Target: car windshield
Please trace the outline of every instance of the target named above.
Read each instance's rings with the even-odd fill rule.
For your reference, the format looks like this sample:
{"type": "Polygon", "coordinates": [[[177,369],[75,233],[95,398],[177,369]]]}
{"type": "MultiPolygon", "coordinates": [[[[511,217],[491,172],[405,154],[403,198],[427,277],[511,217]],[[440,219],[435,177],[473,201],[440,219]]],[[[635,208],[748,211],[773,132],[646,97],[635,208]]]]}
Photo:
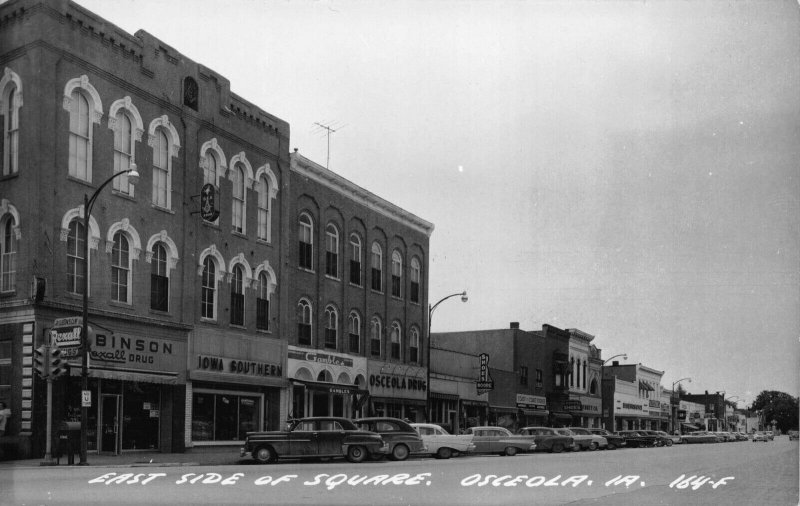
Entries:
{"type": "Polygon", "coordinates": [[[574,435],[573,432],[568,429],[566,429],[561,428],[555,430],[560,434],[570,436],[574,435]]]}

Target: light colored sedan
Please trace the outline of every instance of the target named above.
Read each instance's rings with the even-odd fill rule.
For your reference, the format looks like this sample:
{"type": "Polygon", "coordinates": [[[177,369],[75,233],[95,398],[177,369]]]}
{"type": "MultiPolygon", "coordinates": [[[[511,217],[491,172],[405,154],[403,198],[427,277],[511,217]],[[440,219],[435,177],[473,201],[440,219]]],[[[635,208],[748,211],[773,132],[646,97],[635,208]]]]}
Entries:
{"type": "Polygon", "coordinates": [[[473,442],[476,447],[475,453],[490,453],[508,456],[513,456],[520,452],[533,452],[536,448],[535,438],[533,436],[519,435],[514,435],[507,429],[503,427],[490,426],[469,427],[465,433],[474,435],[473,442]]]}
{"type": "Polygon", "coordinates": [[[410,425],[419,433],[427,449],[426,453],[440,459],[447,459],[460,454],[474,452],[476,448],[473,443],[473,435],[451,435],[447,431],[437,424],[423,423],[411,423],[410,425]]]}
{"type": "Polygon", "coordinates": [[[569,428],[557,428],[556,431],[560,434],[573,437],[576,446],[582,450],[588,450],[593,451],[599,449],[606,449],[608,446],[608,442],[605,437],[591,433],[588,429],[580,427],[571,427],[569,428]]]}

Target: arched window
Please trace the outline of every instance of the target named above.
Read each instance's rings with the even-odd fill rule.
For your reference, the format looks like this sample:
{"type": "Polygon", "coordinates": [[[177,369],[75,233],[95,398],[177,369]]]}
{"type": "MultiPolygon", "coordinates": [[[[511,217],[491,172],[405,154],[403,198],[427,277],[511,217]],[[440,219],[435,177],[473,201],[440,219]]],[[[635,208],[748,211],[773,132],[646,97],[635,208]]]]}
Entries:
{"type": "Polygon", "coordinates": [[[585,391],[586,387],[587,365],[588,364],[586,360],[583,361],[582,381],[582,387],[585,391]]]}
{"type": "Polygon", "coordinates": [[[118,302],[129,303],[131,299],[130,297],[131,287],[131,264],[130,245],[127,237],[123,232],[118,232],[114,235],[112,252],[111,265],[112,300],[118,302]]]}
{"type": "Polygon", "coordinates": [[[328,305],[325,309],[325,338],[324,347],[332,349],[337,349],[338,325],[338,317],[337,310],[332,305],[328,305]]]}
{"type": "Polygon", "coordinates": [[[349,351],[356,354],[360,353],[360,317],[358,313],[354,311],[351,311],[348,318],[349,347],[349,351]]]}
{"type": "Polygon", "coordinates": [[[202,284],[201,303],[201,317],[212,320],[216,319],[216,309],[217,303],[216,288],[217,284],[216,265],[212,256],[210,255],[203,260],[202,284]]]}
{"type": "Polygon", "coordinates": [[[15,222],[14,216],[6,215],[0,222],[0,254],[0,292],[10,292],[15,290],[16,264],[17,243],[16,234],[14,230],[15,222]]]}
{"type": "Polygon", "coordinates": [[[270,240],[269,231],[270,233],[270,189],[268,179],[265,175],[261,175],[258,187],[258,205],[257,228],[257,237],[259,240],[268,241],[270,240]]]}
{"type": "Polygon", "coordinates": [[[574,386],[575,370],[575,360],[573,356],[571,359],[570,357],[570,363],[569,386],[572,387],[574,386]]]}
{"type": "MultiPolygon", "coordinates": [[[[114,173],[130,170],[131,168],[135,167],[134,158],[134,133],[133,122],[128,112],[124,109],[119,109],[116,116],[113,129],[114,131],[114,173]]],[[[133,195],[133,186],[129,183],[127,174],[114,178],[113,183],[114,190],[127,195],[133,195]]]]}
{"type": "Polygon", "coordinates": [[[414,363],[419,363],[419,331],[416,327],[412,327],[409,333],[409,362],[414,363]]]}
{"type": "Polygon", "coordinates": [[[338,259],[339,237],[339,232],[335,225],[329,223],[326,227],[326,275],[338,279],[338,259]]]}
{"type": "Polygon", "coordinates": [[[298,263],[299,267],[306,269],[313,270],[313,265],[312,261],[313,257],[313,222],[310,216],[306,213],[302,213],[299,218],[298,237],[299,235],[299,259],[298,263]]]}
{"type": "Polygon", "coordinates": [[[382,291],[382,250],[380,246],[377,242],[373,242],[371,250],[371,274],[372,274],[371,285],[371,289],[379,292],[382,291]]]}
{"type": "Polygon", "coordinates": [[[163,243],[159,242],[152,246],[151,271],[151,301],[150,305],[151,309],[165,312],[169,310],[169,270],[167,252],[166,246],[163,243]]]}
{"type": "Polygon", "coordinates": [[[84,274],[84,266],[83,264],[86,252],[84,233],[84,227],[80,220],[74,220],[70,222],[67,238],[67,291],[76,294],[83,294],[83,291],[86,287],[86,280],[84,274]]]}
{"type": "Polygon", "coordinates": [[[597,394],[597,380],[595,379],[593,379],[590,384],[590,394],[597,394]]]}
{"type": "Polygon", "coordinates": [[[361,277],[362,253],[361,238],[356,234],[354,233],[350,235],[350,283],[358,286],[362,286],[361,277]]]}
{"type": "Polygon", "coordinates": [[[411,278],[410,295],[410,299],[412,303],[420,303],[420,291],[421,269],[419,260],[415,257],[411,260],[411,278]]]}
{"type": "Polygon", "coordinates": [[[298,302],[297,309],[298,333],[298,343],[302,345],[312,345],[312,308],[310,303],[306,299],[302,299],[298,302]]]}
{"type": "Polygon", "coordinates": [[[6,68],[5,73],[0,80],[0,113],[3,117],[3,143],[2,176],[18,173],[19,119],[19,109],[22,105],[22,98],[21,81],[16,73],[6,68]]]}
{"type": "Polygon", "coordinates": [[[244,275],[241,265],[235,265],[231,272],[231,296],[230,319],[231,325],[236,325],[240,326],[244,325],[244,309],[245,305],[244,298],[244,275]]]}
{"type": "Polygon", "coordinates": [[[210,149],[206,154],[206,161],[205,165],[203,169],[204,173],[204,184],[211,184],[217,187],[219,161],[217,160],[217,156],[210,149]]]}
{"type": "Polygon", "coordinates": [[[169,140],[163,129],[158,129],[155,136],[155,141],[153,146],[153,181],[152,190],[153,192],[152,201],[154,205],[164,209],[170,209],[171,177],[171,166],[170,145],[169,140]]]}
{"type": "Polygon", "coordinates": [[[84,94],[76,89],[72,95],[70,115],[69,165],[69,175],[85,181],[91,181],[91,152],[92,134],[91,109],[89,101],[84,94]]]}
{"type": "Polygon", "coordinates": [[[269,302],[270,296],[269,283],[269,279],[266,272],[263,272],[258,275],[258,295],[256,298],[256,328],[259,330],[269,330],[269,302]]]}
{"type": "Polygon", "coordinates": [[[399,360],[401,357],[401,327],[399,322],[393,321],[391,328],[391,358],[399,360]]]}
{"type": "Polygon", "coordinates": [[[402,297],[402,254],[397,250],[392,251],[392,281],[391,294],[395,297],[402,297]]]}
{"type": "Polygon", "coordinates": [[[382,327],[381,319],[378,316],[375,316],[371,319],[370,326],[371,356],[381,356],[382,327]]]}
{"type": "Polygon", "coordinates": [[[234,232],[244,233],[245,213],[245,200],[246,196],[245,185],[246,179],[244,167],[238,163],[234,166],[233,173],[233,184],[232,207],[232,224],[234,232]]]}

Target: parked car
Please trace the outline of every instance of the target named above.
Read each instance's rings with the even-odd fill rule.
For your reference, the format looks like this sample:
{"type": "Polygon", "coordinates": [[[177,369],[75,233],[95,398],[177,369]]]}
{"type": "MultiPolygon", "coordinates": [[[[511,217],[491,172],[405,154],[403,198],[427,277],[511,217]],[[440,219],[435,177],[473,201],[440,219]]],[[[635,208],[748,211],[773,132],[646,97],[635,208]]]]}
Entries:
{"type": "Polygon", "coordinates": [[[559,433],[573,437],[576,443],[584,449],[592,451],[599,449],[606,449],[608,446],[608,440],[604,437],[592,433],[585,428],[579,427],[570,427],[565,429],[556,429],[559,433]],[[570,432],[570,434],[565,434],[564,431],[570,432]]]}
{"type": "Polygon", "coordinates": [[[614,434],[609,431],[605,429],[597,428],[589,428],[588,431],[595,434],[605,437],[608,443],[607,449],[611,450],[624,447],[626,446],[626,442],[624,437],[614,434]]]}
{"type": "MultiPolygon", "coordinates": [[[[354,421],[355,425],[362,429],[380,434],[383,439],[389,446],[388,459],[396,461],[403,461],[412,453],[422,453],[428,451],[421,437],[411,425],[403,420],[389,417],[373,417],[371,418],[362,418],[354,421]]],[[[382,454],[376,454],[376,456],[382,456],[382,454]]]]}
{"type": "Polygon", "coordinates": [[[286,430],[274,431],[248,432],[243,446],[240,451],[242,457],[249,455],[259,463],[270,463],[282,458],[344,457],[351,462],[360,462],[373,455],[388,453],[389,447],[378,433],[361,430],[349,419],[337,417],[309,417],[295,420],[289,424],[286,430]]]}
{"type": "Polygon", "coordinates": [[[670,437],[665,432],[650,430],[642,430],[638,431],[646,435],[656,437],[656,442],[655,446],[660,447],[668,446],[672,446],[674,443],[670,437]]]}
{"type": "Polygon", "coordinates": [[[763,442],[767,442],[769,441],[769,437],[767,433],[763,432],[757,432],[753,434],[752,442],[757,442],[761,441],[763,442]]]}
{"type": "Polygon", "coordinates": [[[635,430],[622,430],[615,433],[622,436],[626,439],[626,445],[630,447],[655,447],[657,440],[657,438],[647,435],[635,430]]]}
{"type": "Polygon", "coordinates": [[[770,440],[774,440],[774,435],[773,431],[767,431],[765,432],[769,439],[770,440]]]}
{"type": "Polygon", "coordinates": [[[474,453],[491,453],[509,456],[513,456],[520,452],[533,452],[536,448],[536,444],[534,438],[530,436],[518,435],[514,435],[507,428],[492,426],[477,426],[466,429],[466,433],[474,435],[473,442],[476,448],[474,453]]]}
{"type": "Polygon", "coordinates": [[[681,437],[684,443],[689,444],[714,443],[718,442],[717,436],[708,433],[703,431],[694,432],[682,435],[681,437]]]}
{"type": "Polygon", "coordinates": [[[518,431],[518,435],[533,436],[536,446],[536,451],[547,451],[551,453],[560,453],[566,450],[571,451],[575,449],[575,445],[573,437],[560,434],[554,428],[548,427],[524,427],[518,431]]]}
{"type": "Polygon", "coordinates": [[[789,431],[788,432],[790,442],[792,440],[798,440],[800,433],[797,432],[799,431],[793,430],[789,431]]]}
{"type": "MultiPolygon", "coordinates": [[[[665,437],[669,439],[672,443],[673,444],[681,444],[682,442],[680,435],[670,434],[664,431],[653,431],[655,432],[663,437],[665,437]]],[[[669,442],[667,445],[670,446],[669,442]]]]}
{"type": "Polygon", "coordinates": [[[463,453],[469,453],[474,452],[476,448],[473,442],[473,435],[451,435],[443,428],[437,424],[421,423],[410,423],[411,427],[420,435],[427,449],[426,453],[441,459],[448,459],[463,453]]]}

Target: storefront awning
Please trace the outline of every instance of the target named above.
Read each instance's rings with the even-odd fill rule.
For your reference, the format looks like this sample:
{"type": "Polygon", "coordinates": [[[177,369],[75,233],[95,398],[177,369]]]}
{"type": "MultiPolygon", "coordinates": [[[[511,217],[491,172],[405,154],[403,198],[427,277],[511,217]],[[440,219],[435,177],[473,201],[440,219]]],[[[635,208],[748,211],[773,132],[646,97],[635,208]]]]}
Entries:
{"type": "Polygon", "coordinates": [[[489,403],[485,401],[479,401],[462,399],[462,405],[466,406],[487,407],[489,406],[489,403]]]}
{"type": "Polygon", "coordinates": [[[698,430],[701,428],[698,426],[693,424],[685,423],[681,423],[682,426],[692,430],[698,430]]]}
{"type": "Polygon", "coordinates": [[[572,419],[572,415],[568,413],[558,412],[552,412],[551,414],[552,418],[556,419],[557,420],[567,420],[571,421],[572,419]]]}
{"type": "Polygon", "coordinates": [[[396,404],[402,404],[410,406],[417,406],[424,407],[426,403],[424,399],[414,399],[391,397],[374,397],[374,396],[370,398],[374,402],[378,402],[396,404]]]}
{"type": "Polygon", "coordinates": [[[550,411],[546,410],[538,410],[521,408],[522,413],[527,416],[548,416],[550,411]]]}
{"type": "Polygon", "coordinates": [[[311,390],[321,391],[330,393],[368,395],[369,391],[361,389],[356,385],[321,382],[295,379],[291,379],[291,382],[297,384],[301,385],[311,390]]]}
{"type": "Polygon", "coordinates": [[[508,413],[515,414],[518,412],[519,408],[514,407],[498,406],[490,406],[490,411],[496,413],[508,413]]]}
{"type": "Polygon", "coordinates": [[[448,394],[432,392],[430,394],[430,398],[433,399],[448,400],[453,401],[457,401],[459,400],[459,396],[454,394],[448,394]]]}
{"type": "MultiPolygon", "coordinates": [[[[119,369],[105,369],[92,367],[89,371],[89,377],[134,382],[165,384],[178,384],[178,373],[148,372],[143,372],[119,369]]],[[[80,376],[82,370],[78,367],[73,367],[70,371],[70,376],[80,376]]]]}

